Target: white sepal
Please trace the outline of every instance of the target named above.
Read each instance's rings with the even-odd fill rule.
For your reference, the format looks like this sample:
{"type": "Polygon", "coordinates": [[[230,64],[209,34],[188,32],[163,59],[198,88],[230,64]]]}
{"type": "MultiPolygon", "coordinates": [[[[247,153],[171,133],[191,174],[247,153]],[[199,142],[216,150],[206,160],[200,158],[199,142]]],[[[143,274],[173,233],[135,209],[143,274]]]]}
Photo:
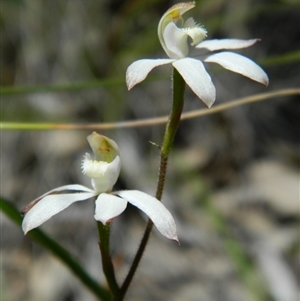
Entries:
{"type": "Polygon", "coordinates": [[[190,58],[184,58],[173,62],[173,65],[181,75],[187,84],[198,97],[210,108],[214,102],[216,97],[216,93],[214,85],[211,80],[210,76],[207,72],[202,62],[198,60],[190,58]]]}
{"type": "Polygon", "coordinates": [[[152,69],[158,66],[168,64],[174,61],[175,60],[167,59],[144,59],[133,62],[127,69],[126,74],[126,83],[129,91],[131,89],[137,84],[144,80],[152,69]]]}
{"type": "MultiPolygon", "coordinates": [[[[86,200],[96,195],[93,191],[91,192],[83,192],[64,194],[58,194],[48,195],[39,200],[30,210],[26,213],[22,223],[22,228],[25,234],[29,231],[39,226],[45,222],[53,216],[60,212],[75,202],[86,200]]],[[[69,186],[78,186],[76,185],[66,185],[69,186]]],[[[63,186],[64,188],[67,186],[63,186]]],[[[58,191],[58,189],[55,190],[58,191]]]]}
{"type": "Polygon", "coordinates": [[[201,48],[205,48],[211,51],[214,51],[224,49],[237,49],[246,48],[251,46],[256,43],[260,39],[243,40],[239,39],[215,39],[211,40],[207,40],[203,41],[197,45],[195,47],[199,49],[201,48]]]}
{"type": "Polygon", "coordinates": [[[229,52],[222,52],[218,53],[208,56],[205,60],[205,62],[212,62],[220,64],[224,68],[234,72],[238,73],[267,86],[269,82],[268,77],[264,71],[255,63],[251,60],[241,55],[235,53],[229,52]]]}
{"type": "Polygon", "coordinates": [[[89,188],[86,187],[79,184],[69,184],[71,185],[67,185],[56,188],[51,190],[40,196],[31,202],[22,210],[22,211],[23,216],[25,214],[37,203],[43,198],[46,196],[51,194],[55,192],[68,191],[66,190],[75,191],[81,192],[79,191],[86,192],[95,192],[89,188]]]}
{"type": "Polygon", "coordinates": [[[114,193],[116,194],[141,210],[150,218],[156,227],[162,235],[172,240],[178,241],[175,222],[171,214],[161,202],[155,198],[143,192],[135,190],[129,190],[125,191],[119,191],[114,193]]]}
{"type": "Polygon", "coordinates": [[[96,201],[95,214],[94,216],[95,220],[102,222],[105,225],[116,217],[118,216],[126,209],[127,205],[127,201],[119,197],[115,196],[111,194],[101,193],[98,197],[96,201]]]}

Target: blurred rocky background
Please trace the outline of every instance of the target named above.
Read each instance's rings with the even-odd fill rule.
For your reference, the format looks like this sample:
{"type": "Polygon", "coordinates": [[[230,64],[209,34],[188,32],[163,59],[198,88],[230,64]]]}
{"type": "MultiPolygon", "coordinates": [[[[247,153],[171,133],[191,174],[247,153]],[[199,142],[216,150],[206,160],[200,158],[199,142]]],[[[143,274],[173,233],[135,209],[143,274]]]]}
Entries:
{"type": "MultiPolygon", "coordinates": [[[[125,300],[220,301],[299,301],[299,119],[300,115],[299,95],[272,99],[231,109],[220,113],[182,122],[170,157],[168,174],[163,200],[175,217],[181,244],[170,242],[154,231],[138,272],[125,300]]],[[[128,92],[125,85],[125,72],[128,65],[139,58],[165,57],[157,37],[157,25],[163,13],[176,2],[163,0],[134,1],[104,0],[2,0],[1,5],[1,122],[48,122],[71,123],[112,122],[162,116],[168,114],[171,102],[170,87],[170,66],[156,68],[149,79],[128,92]],[[21,91],[20,86],[33,90],[21,91]]],[[[300,31],[299,22],[299,2],[295,0],[201,0],[185,17],[192,16],[208,30],[208,38],[260,38],[261,42],[248,49],[238,51],[259,63],[269,75],[270,85],[266,88],[243,77],[214,66],[207,66],[217,89],[216,105],[239,97],[299,86],[300,65],[294,54],[299,50],[300,31]]],[[[92,131],[73,130],[29,131],[1,130],[1,196],[8,200],[20,210],[38,196],[55,187],[73,183],[90,185],[89,180],[81,174],[80,165],[83,154],[90,150],[85,137],[92,131]]],[[[1,213],[1,301],[91,301],[96,299],[60,262],[22,233],[21,229],[1,213]]],[[[159,155],[158,148],[148,141],[161,144],[164,125],[101,131],[116,141],[121,149],[122,172],[115,189],[137,189],[155,195],[159,155]]],[[[93,216],[94,205],[92,201],[73,205],[41,227],[71,252],[95,278],[104,281],[97,241],[97,232],[93,216]]],[[[113,223],[112,251],[119,281],[124,279],[147,222],[136,209],[129,207],[127,211],[113,223]]],[[[187,87],[185,112],[205,107],[187,87]]]]}

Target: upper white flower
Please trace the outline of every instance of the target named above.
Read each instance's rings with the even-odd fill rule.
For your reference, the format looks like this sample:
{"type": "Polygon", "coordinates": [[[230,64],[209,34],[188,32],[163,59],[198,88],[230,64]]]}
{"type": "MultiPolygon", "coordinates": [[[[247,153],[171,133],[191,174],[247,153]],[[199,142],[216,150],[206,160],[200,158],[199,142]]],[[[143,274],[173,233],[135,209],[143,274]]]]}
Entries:
{"type": "Polygon", "coordinates": [[[135,190],[131,190],[111,192],[111,191],[119,176],[121,165],[118,146],[114,141],[102,135],[93,132],[87,139],[94,153],[94,161],[87,152],[82,163],[82,170],[85,175],[91,178],[93,190],[84,186],[78,184],[68,185],[56,188],[44,194],[29,204],[23,211],[25,215],[22,223],[22,227],[25,234],[29,231],[39,226],[56,214],[60,212],[75,202],[86,200],[97,195],[94,218],[104,224],[108,223],[123,212],[126,208],[128,202],[137,207],[148,215],[162,235],[170,239],[178,241],[175,222],[171,214],[161,202],[155,198],[143,192],[135,190]]]}
{"type": "Polygon", "coordinates": [[[257,39],[246,40],[232,39],[210,40],[202,41],[206,38],[207,32],[202,26],[197,24],[191,17],[184,22],[182,15],[187,11],[195,7],[195,2],[187,2],[185,3],[179,3],[171,7],[162,17],[158,26],[158,36],[161,44],[169,59],[144,59],[136,61],[129,66],[126,73],[126,82],[129,90],[137,84],[144,80],[152,69],[158,66],[171,63],[175,69],[179,72],[187,84],[200,99],[210,108],[214,102],[216,97],[216,93],[214,85],[202,62],[210,62],[217,63],[229,70],[243,75],[251,79],[267,86],[269,81],[265,72],[255,63],[251,60],[241,55],[227,51],[211,54],[208,52],[226,49],[236,49],[245,48],[251,46],[259,40],[257,39]],[[200,50],[197,59],[188,56],[190,49],[189,40],[191,40],[191,45],[200,50]]]}

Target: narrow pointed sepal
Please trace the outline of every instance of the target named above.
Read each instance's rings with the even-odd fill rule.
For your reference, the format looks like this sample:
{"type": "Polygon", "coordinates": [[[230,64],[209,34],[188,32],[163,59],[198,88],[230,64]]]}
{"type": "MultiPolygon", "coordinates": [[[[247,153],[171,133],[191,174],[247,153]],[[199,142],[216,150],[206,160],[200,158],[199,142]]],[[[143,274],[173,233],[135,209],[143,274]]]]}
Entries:
{"type": "Polygon", "coordinates": [[[178,240],[175,222],[171,214],[161,202],[155,198],[143,192],[135,190],[129,190],[125,191],[119,191],[114,193],[127,200],[130,203],[138,208],[144,212],[152,221],[161,234],[167,238],[178,242],[178,240]]]}
{"type": "MultiPolygon", "coordinates": [[[[25,235],[29,231],[39,226],[48,220],[53,216],[65,209],[75,202],[79,201],[83,201],[95,196],[95,192],[76,192],[78,193],[60,194],[54,194],[48,195],[39,200],[30,210],[26,213],[22,223],[22,228],[25,235]]],[[[71,184],[67,186],[72,186],[71,184]]]]}
{"type": "Polygon", "coordinates": [[[135,85],[143,81],[147,76],[152,69],[158,66],[168,64],[172,62],[174,60],[168,59],[143,59],[134,62],[127,68],[126,75],[126,82],[128,90],[132,89],[135,85]]]}
{"type": "Polygon", "coordinates": [[[79,184],[69,184],[71,185],[67,185],[56,188],[49,191],[41,196],[37,198],[31,202],[21,211],[22,215],[24,215],[36,204],[43,198],[48,195],[55,194],[58,192],[67,191],[67,190],[71,191],[84,192],[89,192],[93,193],[95,191],[91,190],[91,189],[79,184]]]}
{"type": "Polygon", "coordinates": [[[246,48],[251,46],[260,40],[258,39],[243,40],[239,39],[215,39],[211,40],[207,40],[203,41],[197,45],[196,44],[196,48],[200,49],[203,48],[207,49],[210,51],[215,51],[225,49],[237,49],[246,48]]]}
{"type": "Polygon", "coordinates": [[[266,86],[268,85],[269,81],[267,74],[263,70],[263,69],[251,60],[241,55],[235,53],[229,52],[221,52],[208,56],[205,60],[205,62],[211,62],[219,64],[223,67],[233,72],[238,73],[260,83],[266,86]]]}
{"type": "Polygon", "coordinates": [[[115,196],[111,194],[101,193],[98,197],[96,201],[95,215],[94,216],[95,220],[102,222],[105,225],[121,214],[126,208],[127,206],[127,201],[119,197],[115,196]]]}
{"type": "Polygon", "coordinates": [[[204,102],[207,107],[211,107],[215,100],[216,96],[216,91],[214,85],[211,80],[210,76],[206,70],[202,62],[198,60],[190,58],[184,58],[171,63],[177,70],[184,79],[186,83],[199,98],[204,102]]]}

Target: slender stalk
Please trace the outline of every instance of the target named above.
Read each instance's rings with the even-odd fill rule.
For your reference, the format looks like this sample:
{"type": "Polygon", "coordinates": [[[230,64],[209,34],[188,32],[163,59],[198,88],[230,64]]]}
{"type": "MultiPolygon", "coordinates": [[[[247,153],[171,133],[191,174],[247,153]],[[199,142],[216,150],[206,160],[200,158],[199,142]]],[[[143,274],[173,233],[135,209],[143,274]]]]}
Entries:
{"type": "MultiPolygon", "coordinates": [[[[163,116],[159,117],[116,122],[98,123],[89,123],[85,124],[81,123],[42,123],[6,122],[0,122],[0,130],[44,131],[53,130],[102,130],[121,129],[143,127],[168,123],[168,116],[163,116]]],[[[271,92],[256,94],[249,96],[240,98],[224,103],[215,105],[208,110],[206,108],[183,113],[181,116],[181,120],[186,120],[199,117],[218,113],[225,110],[244,105],[261,101],[294,95],[300,95],[300,88],[289,88],[287,89],[283,89],[271,92]]]]}
{"type": "Polygon", "coordinates": [[[97,222],[97,225],[99,237],[99,247],[101,254],[102,264],[102,268],[108,284],[111,292],[114,298],[119,298],[120,296],[120,292],[121,292],[116,280],[115,276],[114,269],[110,255],[110,224],[104,226],[101,222],[97,222]]]}
{"type": "Polygon", "coordinates": [[[129,271],[121,287],[121,298],[117,299],[114,299],[114,301],[122,301],[128,289],[131,282],[136,271],[143,254],[150,236],[151,231],[153,226],[153,224],[151,220],[149,220],[139,247],[131,266],[129,271]]]}
{"type": "Polygon", "coordinates": [[[164,185],[167,168],[168,158],[180,121],[184,103],[185,82],[181,76],[175,68],[173,68],[173,100],[172,107],[168,123],[165,130],[165,133],[161,150],[160,167],[159,172],[157,189],[156,194],[156,198],[160,200],[162,196],[164,185]]]}
{"type": "MultiPolygon", "coordinates": [[[[185,82],[181,76],[176,69],[173,69],[173,100],[172,107],[168,122],[166,126],[160,157],[160,163],[157,186],[156,197],[159,200],[161,200],[163,192],[167,168],[168,158],[174,139],[176,133],[179,125],[184,103],[185,82]]],[[[117,299],[114,299],[114,301],[122,301],[126,293],[135,273],[143,254],[149,239],[153,224],[151,220],[149,220],[142,239],[139,247],[127,276],[124,281],[121,287],[121,298],[117,299]]]]}

